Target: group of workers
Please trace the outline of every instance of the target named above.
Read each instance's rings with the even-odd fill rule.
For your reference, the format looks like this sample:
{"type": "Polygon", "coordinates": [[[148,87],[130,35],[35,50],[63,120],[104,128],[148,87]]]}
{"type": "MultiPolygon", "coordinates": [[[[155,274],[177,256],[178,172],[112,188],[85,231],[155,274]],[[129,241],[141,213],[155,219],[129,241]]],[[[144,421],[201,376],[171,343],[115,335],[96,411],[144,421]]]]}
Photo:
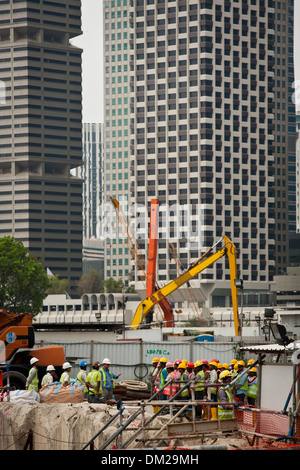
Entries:
{"type": "MultiPolygon", "coordinates": [[[[111,372],[109,368],[111,363],[110,358],[104,358],[102,362],[94,361],[91,372],[87,372],[88,365],[86,361],[81,361],[79,365],[80,369],[77,375],[75,383],[84,386],[84,399],[91,403],[106,403],[114,399],[113,393],[115,386],[115,380],[121,375],[121,371],[116,375],[111,372]]],[[[25,388],[28,390],[33,389],[38,392],[39,388],[38,368],[37,367],[39,360],[34,356],[30,361],[31,366],[27,379],[25,388]]],[[[69,362],[65,362],[62,366],[63,371],[59,380],[63,387],[66,387],[71,384],[71,379],[70,375],[72,366],[69,362]]],[[[46,373],[42,378],[41,383],[41,387],[53,384],[56,371],[54,365],[48,365],[46,369],[46,373]]]]}
{"type": "MultiPolygon", "coordinates": [[[[233,359],[230,364],[225,363],[221,364],[216,358],[210,361],[204,360],[199,360],[194,363],[178,359],[173,362],[169,361],[165,358],[154,358],[148,379],[150,383],[152,394],[156,394],[157,400],[167,400],[176,395],[176,400],[189,400],[193,397],[196,402],[209,401],[212,419],[218,415],[218,419],[232,418],[234,411],[234,404],[240,405],[255,406],[257,397],[258,386],[257,371],[256,367],[251,366],[255,361],[251,358],[246,365],[243,360],[233,359]],[[244,372],[246,367],[248,372],[244,372]]],[[[205,410],[203,404],[196,404],[196,420],[202,419],[205,410]]]]}

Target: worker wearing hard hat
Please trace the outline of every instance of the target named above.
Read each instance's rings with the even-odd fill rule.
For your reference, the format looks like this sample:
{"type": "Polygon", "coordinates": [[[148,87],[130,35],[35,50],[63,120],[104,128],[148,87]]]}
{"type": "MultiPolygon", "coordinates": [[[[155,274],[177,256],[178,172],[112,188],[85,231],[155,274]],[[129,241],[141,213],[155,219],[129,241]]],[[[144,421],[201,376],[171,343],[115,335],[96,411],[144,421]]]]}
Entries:
{"type": "MultiPolygon", "coordinates": [[[[205,387],[201,386],[201,381],[203,384],[204,380],[204,373],[202,369],[203,363],[204,362],[199,360],[194,363],[195,383],[194,387],[195,399],[196,401],[201,400],[203,400],[204,396],[204,388],[205,387]]],[[[203,407],[201,406],[203,405],[197,405],[196,408],[196,420],[201,420],[203,407]]]]}
{"type": "Polygon", "coordinates": [[[245,363],[245,362],[241,360],[237,362],[237,366],[238,370],[237,380],[234,385],[234,386],[236,390],[236,396],[241,403],[245,405],[245,397],[248,389],[248,385],[247,374],[245,373],[243,374],[245,363]]]}
{"type": "Polygon", "coordinates": [[[218,406],[218,419],[227,419],[234,418],[234,414],[233,405],[226,405],[226,403],[233,403],[234,401],[233,396],[231,390],[226,387],[230,382],[232,378],[231,372],[227,370],[223,370],[220,374],[219,378],[222,384],[219,388],[217,394],[217,398],[220,403],[218,406]]]}
{"type": "Polygon", "coordinates": [[[67,387],[70,383],[71,379],[70,378],[70,374],[72,366],[71,365],[69,362],[65,362],[62,367],[63,371],[64,371],[61,375],[60,379],[60,383],[65,387],[67,387]]]}
{"type": "Polygon", "coordinates": [[[250,406],[255,406],[257,397],[258,388],[257,369],[254,367],[252,367],[249,372],[248,375],[247,382],[248,380],[248,389],[246,393],[247,401],[250,406]]]}
{"type": "MultiPolygon", "coordinates": [[[[209,378],[209,383],[212,384],[217,384],[218,382],[218,376],[217,372],[218,366],[218,362],[214,361],[211,361],[209,367],[210,371],[209,378]]],[[[217,400],[217,386],[212,386],[214,387],[208,387],[207,393],[208,397],[208,399],[212,401],[212,402],[216,402],[217,400]]]]}
{"type": "Polygon", "coordinates": [[[177,377],[177,372],[176,368],[174,371],[174,366],[173,362],[169,361],[167,361],[165,369],[166,367],[167,373],[166,382],[170,381],[171,380],[173,381],[164,388],[163,393],[165,397],[164,399],[168,399],[175,395],[179,390],[179,384],[175,382],[177,377]]]}
{"type": "Polygon", "coordinates": [[[32,389],[38,392],[38,387],[39,383],[38,376],[37,362],[39,361],[38,358],[34,357],[32,357],[30,361],[31,366],[32,366],[29,372],[29,374],[26,381],[26,385],[25,386],[26,390],[32,390],[32,389]]]}
{"type": "Polygon", "coordinates": [[[183,389],[180,393],[179,400],[188,400],[189,398],[189,387],[185,387],[184,389],[183,388],[188,382],[189,380],[188,373],[186,369],[186,363],[182,361],[179,365],[178,367],[178,371],[180,374],[179,378],[178,376],[179,384],[179,389],[183,389]]]}
{"type": "MultiPolygon", "coordinates": [[[[166,378],[168,374],[166,367],[167,362],[168,362],[166,358],[165,359],[164,357],[160,359],[160,364],[161,370],[159,376],[158,390],[162,388],[164,385],[166,381],[166,378]]],[[[157,399],[166,399],[166,397],[161,391],[157,399]]]]}
{"type": "Polygon", "coordinates": [[[148,380],[150,383],[151,396],[152,395],[153,395],[155,385],[154,385],[156,377],[159,371],[159,367],[158,366],[159,362],[159,358],[158,357],[154,357],[152,361],[152,366],[148,376],[148,380]]]}
{"type": "Polygon", "coordinates": [[[48,365],[46,369],[46,374],[43,376],[41,384],[42,386],[46,386],[52,384],[54,380],[55,369],[53,365],[48,365]]]}
{"type": "Polygon", "coordinates": [[[101,378],[99,370],[100,366],[100,362],[96,360],[93,364],[92,369],[88,374],[87,376],[86,383],[88,391],[88,399],[89,403],[95,403],[99,402],[100,398],[102,395],[101,378]]]}
{"type": "Polygon", "coordinates": [[[101,381],[101,385],[103,397],[105,401],[106,402],[113,399],[114,398],[113,393],[113,389],[115,388],[115,384],[114,380],[119,378],[119,376],[123,373],[121,372],[120,372],[116,375],[111,372],[109,368],[111,364],[111,362],[109,358],[104,358],[102,362],[102,366],[99,371],[100,373],[101,381]]]}
{"type": "Polygon", "coordinates": [[[87,362],[84,360],[82,360],[79,364],[80,369],[78,373],[76,378],[78,383],[83,386],[84,386],[84,399],[88,399],[89,391],[88,393],[87,380],[87,372],[86,374],[87,362]]]}

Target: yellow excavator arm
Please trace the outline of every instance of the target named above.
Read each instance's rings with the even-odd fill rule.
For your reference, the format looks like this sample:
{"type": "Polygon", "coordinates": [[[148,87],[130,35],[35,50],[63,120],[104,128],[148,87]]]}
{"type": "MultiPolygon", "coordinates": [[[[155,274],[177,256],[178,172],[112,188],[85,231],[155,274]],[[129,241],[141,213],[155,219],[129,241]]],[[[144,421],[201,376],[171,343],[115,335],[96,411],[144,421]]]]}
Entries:
{"type": "Polygon", "coordinates": [[[137,329],[138,327],[143,321],[149,311],[163,298],[169,295],[181,286],[187,282],[226,254],[227,254],[229,262],[233,312],[234,317],[235,333],[236,337],[241,335],[241,328],[238,315],[238,299],[237,288],[235,284],[235,279],[237,279],[236,252],[236,248],[227,236],[223,236],[226,246],[204,260],[203,257],[208,255],[212,249],[212,248],[196,262],[185,272],[175,279],[171,281],[166,285],[155,292],[140,303],[136,311],[131,324],[131,329],[137,329]]]}

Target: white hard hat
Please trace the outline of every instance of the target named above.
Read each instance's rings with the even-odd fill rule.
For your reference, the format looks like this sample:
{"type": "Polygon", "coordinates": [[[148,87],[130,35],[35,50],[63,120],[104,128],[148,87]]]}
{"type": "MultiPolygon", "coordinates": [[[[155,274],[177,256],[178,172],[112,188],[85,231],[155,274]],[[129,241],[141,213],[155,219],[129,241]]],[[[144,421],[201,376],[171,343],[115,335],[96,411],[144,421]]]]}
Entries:
{"type": "Polygon", "coordinates": [[[30,360],[30,364],[32,365],[39,361],[40,360],[35,357],[34,357],[30,360]]]}
{"type": "Polygon", "coordinates": [[[46,370],[49,371],[55,371],[55,369],[53,365],[48,365],[46,370]]]}
{"type": "Polygon", "coordinates": [[[64,368],[62,369],[67,369],[72,367],[69,362],[65,362],[62,367],[64,368]]]}
{"type": "Polygon", "coordinates": [[[111,363],[110,359],[106,358],[104,358],[102,362],[104,364],[111,364],[111,363]]]}

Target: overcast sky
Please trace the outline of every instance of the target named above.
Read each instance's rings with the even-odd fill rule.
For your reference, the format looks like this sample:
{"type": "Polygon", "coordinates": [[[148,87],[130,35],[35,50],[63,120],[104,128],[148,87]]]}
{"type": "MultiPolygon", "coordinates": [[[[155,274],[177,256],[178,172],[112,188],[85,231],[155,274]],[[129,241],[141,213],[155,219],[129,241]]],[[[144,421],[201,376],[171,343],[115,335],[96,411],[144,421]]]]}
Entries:
{"type": "MultiPolygon", "coordinates": [[[[103,94],[102,71],[103,58],[102,39],[102,0],[82,0],[82,25],[83,35],[73,40],[74,45],[83,48],[83,54],[82,58],[83,62],[83,122],[103,122],[103,94]]],[[[295,80],[299,81],[299,91],[297,91],[298,99],[300,101],[300,28],[300,0],[295,0],[295,26],[294,31],[295,39],[294,43],[295,73],[295,80]]]]}

